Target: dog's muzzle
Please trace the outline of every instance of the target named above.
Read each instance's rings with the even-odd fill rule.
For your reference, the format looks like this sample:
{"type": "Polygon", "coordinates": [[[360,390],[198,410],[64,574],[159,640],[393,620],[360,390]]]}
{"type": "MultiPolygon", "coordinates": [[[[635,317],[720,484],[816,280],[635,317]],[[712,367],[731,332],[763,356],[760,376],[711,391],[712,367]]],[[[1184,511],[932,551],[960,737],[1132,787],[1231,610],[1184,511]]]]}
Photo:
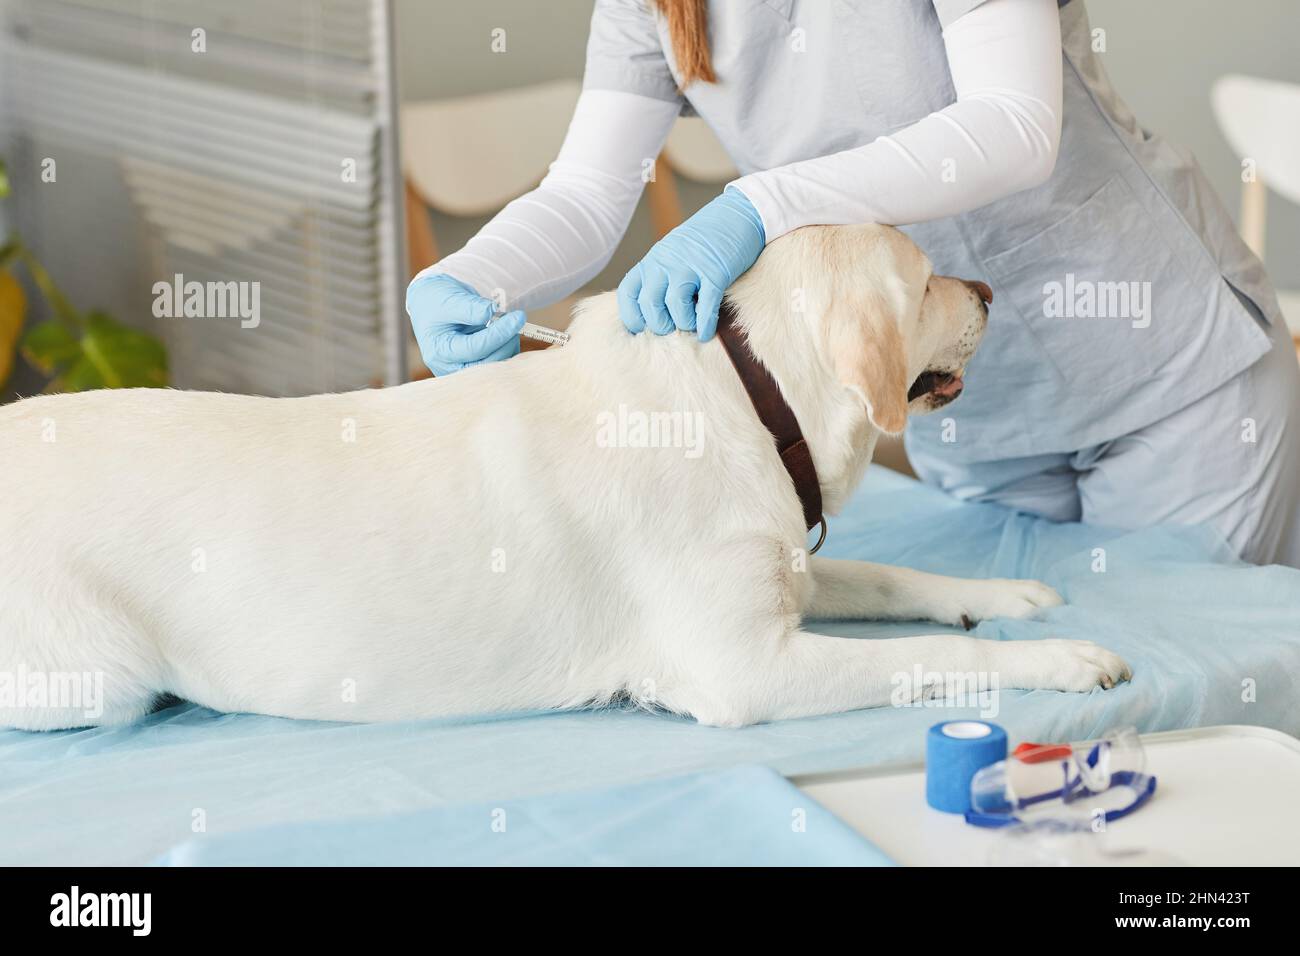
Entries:
{"type": "Polygon", "coordinates": [[[962,392],[964,385],[962,377],[958,374],[947,373],[931,370],[927,370],[919,375],[909,390],[907,398],[909,402],[928,395],[932,395],[946,403],[956,399],[962,392]]]}

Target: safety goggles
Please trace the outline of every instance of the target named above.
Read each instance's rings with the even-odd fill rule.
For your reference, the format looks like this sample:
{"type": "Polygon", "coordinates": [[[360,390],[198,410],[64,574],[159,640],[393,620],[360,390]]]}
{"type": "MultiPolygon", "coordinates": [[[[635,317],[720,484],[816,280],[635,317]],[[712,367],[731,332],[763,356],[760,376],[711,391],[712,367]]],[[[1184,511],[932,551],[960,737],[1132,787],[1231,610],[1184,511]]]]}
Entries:
{"type": "Polygon", "coordinates": [[[1098,829],[1135,811],[1148,801],[1156,789],[1156,778],[1145,773],[1145,754],[1136,728],[1126,728],[1087,744],[1020,744],[1010,757],[977,771],[971,783],[971,809],[965,816],[967,823],[983,827],[1002,827],[1017,823],[1033,825],[1055,820],[1075,827],[1085,821],[1098,829]]]}

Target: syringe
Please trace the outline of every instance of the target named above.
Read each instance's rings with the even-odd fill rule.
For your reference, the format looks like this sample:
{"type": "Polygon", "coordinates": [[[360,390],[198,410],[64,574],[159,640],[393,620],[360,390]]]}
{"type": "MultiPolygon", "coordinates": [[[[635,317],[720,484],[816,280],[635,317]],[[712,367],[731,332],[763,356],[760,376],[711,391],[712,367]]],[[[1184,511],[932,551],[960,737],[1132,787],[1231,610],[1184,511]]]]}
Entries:
{"type": "Polygon", "coordinates": [[[529,322],[525,322],[520,333],[524,337],[551,345],[558,345],[562,346],[568,343],[570,337],[567,332],[552,329],[534,324],[529,322]]]}
{"type": "MultiPolygon", "coordinates": [[[[523,337],[550,345],[556,345],[563,346],[569,342],[570,337],[567,332],[556,330],[529,322],[525,322],[519,332],[523,337]]],[[[496,313],[490,321],[494,323],[506,313],[496,313]]]]}

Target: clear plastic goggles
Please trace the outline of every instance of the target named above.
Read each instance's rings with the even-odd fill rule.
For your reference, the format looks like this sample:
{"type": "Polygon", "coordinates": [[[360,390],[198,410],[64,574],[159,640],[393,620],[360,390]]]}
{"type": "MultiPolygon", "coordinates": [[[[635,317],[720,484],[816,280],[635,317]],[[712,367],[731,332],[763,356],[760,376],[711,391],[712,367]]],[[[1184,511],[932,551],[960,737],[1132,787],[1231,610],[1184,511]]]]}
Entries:
{"type": "Polygon", "coordinates": [[[979,770],[971,782],[971,810],[966,815],[967,822],[978,826],[993,827],[1054,821],[1074,827],[1082,824],[1097,829],[1138,809],[1154,794],[1156,779],[1145,773],[1146,758],[1137,730],[1130,727],[1106,735],[1101,740],[1073,745],[1020,744],[1009,758],[979,770]]]}

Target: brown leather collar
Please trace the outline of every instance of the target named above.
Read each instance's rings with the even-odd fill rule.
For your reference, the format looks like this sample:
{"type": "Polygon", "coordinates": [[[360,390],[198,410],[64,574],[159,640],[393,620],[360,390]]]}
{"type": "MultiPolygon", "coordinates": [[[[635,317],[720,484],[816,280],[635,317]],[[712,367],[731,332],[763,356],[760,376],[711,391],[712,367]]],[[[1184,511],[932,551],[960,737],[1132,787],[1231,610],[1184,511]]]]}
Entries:
{"type": "Polygon", "coordinates": [[[760,420],[772,435],[779,455],[799,498],[808,530],[821,524],[821,535],[810,553],[816,552],[825,540],[826,525],[822,509],[822,498],[815,466],[795,414],[782,395],[778,383],[752,352],[738,323],[734,307],[724,299],[719,311],[717,333],[760,420]]]}

